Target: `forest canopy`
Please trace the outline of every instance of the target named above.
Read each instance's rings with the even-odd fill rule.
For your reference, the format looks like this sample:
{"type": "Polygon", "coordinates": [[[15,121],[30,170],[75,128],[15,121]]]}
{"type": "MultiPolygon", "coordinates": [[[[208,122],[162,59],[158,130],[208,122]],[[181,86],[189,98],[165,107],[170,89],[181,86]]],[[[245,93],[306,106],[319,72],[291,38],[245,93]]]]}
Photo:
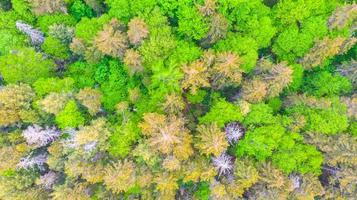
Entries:
{"type": "Polygon", "coordinates": [[[166,200],[310,200],[355,199],[357,195],[357,39],[357,4],[350,0],[0,0],[0,199],[7,200],[88,200],[121,199],[166,200]]]}

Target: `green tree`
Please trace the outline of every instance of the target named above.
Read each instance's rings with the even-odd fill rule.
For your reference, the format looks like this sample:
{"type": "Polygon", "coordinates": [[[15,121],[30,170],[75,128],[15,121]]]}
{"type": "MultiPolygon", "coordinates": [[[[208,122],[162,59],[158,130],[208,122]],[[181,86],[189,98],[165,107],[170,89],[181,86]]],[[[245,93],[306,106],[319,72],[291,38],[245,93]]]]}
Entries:
{"type": "Polygon", "coordinates": [[[226,0],[218,0],[219,4],[218,9],[230,22],[233,27],[232,28],[237,31],[243,35],[248,35],[255,39],[259,47],[265,47],[269,46],[271,40],[276,33],[276,29],[273,25],[273,22],[271,18],[271,11],[269,7],[265,6],[261,0],[242,1],[226,0]]]}
{"type": "Polygon", "coordinates": [[[61,79],[56,77],[54,78],[44,78],[40,77],[33,85],[33,87],[37,94],[42,97],[43,96],[50,93],[54,92],[58,93],[65,92],[69,92],[73,89],[74,81],[72,78],[65,78],[61,79]]]}
{"type": "Polygon", "coordinates": [[[23,48],[18,50],[12,54],[5,55],[0,57],[0,72],[2,76],[7,83],[13,83],[22,82],[30,84],[34,82],[39,78],[45,78],[50,76],[51,72],[54,68],[54,64],[51,60],[43,58],[42,54],[34,51],[36,50],[29,48],[23,48]]]}
{"type": "Polygon", "coordinates": [[[73,4],[71,5],[69,10],[70,14],[76,18],[78,20],[80,20],[82,17],[86,17],[90,18],[94,16],[94,12],[91,7],[90,7],[87,5],[81,0],[74,0],[73,4]]]}
{"type": "Polygon", "coordinates": [[[183,5],[185,6],[180,7],[177,14],[178,16],[178,28],[177,30],[180,35],[185,36],[186,36],[195,40],[199,40],[203,38],[207,33],[209,29],[209,27],[208,23],[205,19],[199,12],[197,8],[183,5]]]}
{"type": "Polygon", "coordinates": [[[352,90],[352,85],[350,81],[346,78],[338,74],[334,75],[326,71],[322,71],[320,72],[308,75],[306,78],[303,88],[309,95],[313,95],[318,97],[327,96],[338,96],[346,94],[348,94],[353,91],[352,90]]]}
{"type": "Polygon", "coordinates": [[[242,121],[243,120],[243,116],[239,107],[239,106],[233,104],[228,102],[223,99],[219,99],[214,102],[210,108],[209,112],[208,112],[203,116],[199,118],[199,122],[204,124],[211,123],[217,123],[218,126],[222,128],[226,124],[230,122],[238,121],[242,121]]]}
{"type": "Polygon", "coordinates": [[[224,40],[220,40],[213,48],[220,52],[225,51],[232,51],[238,54],[242,60],[243,61],[242,66],[242,71],[248,73],[252,71],[256,63],[258,56],[258,45],[256,41],[252,38],[249,36],[241,36],[240,34],[229,32],[224,40]]]}
{"type": "Polygon", "coordinates": [[[285,133],[285,128],[276,124],[272,125],[264,126],[251,130],[248,130],[245,135],[243,139],[240,140],[236,147],[236,154],[239,158],[245,155],[253,157],[260,161],[263,161],[272,156],[274,151],[278,149],[280,142],[282,138],[285,133]]]}
{"type": "Polygon", "coordinates": [[[60,127],[61,129],[70,128],[76,128],[80,125],[83,125],[85,121],[85,119],[81,113],[75,101],[74,100],[70,100],[66,105],[63,110],[59,112],[56,116],[55,120],[59,128],[60,127]]]}
{"type": "Polygon", "coordinates": [[[64,44],[62,44],[60,40],[50,36],[51,37],[47,37],[41,47],[42,47],[43,51],[48,54],[56,58],[63,59],[68,59],[70,55],[69,52],[69,48],[64,44]]]}

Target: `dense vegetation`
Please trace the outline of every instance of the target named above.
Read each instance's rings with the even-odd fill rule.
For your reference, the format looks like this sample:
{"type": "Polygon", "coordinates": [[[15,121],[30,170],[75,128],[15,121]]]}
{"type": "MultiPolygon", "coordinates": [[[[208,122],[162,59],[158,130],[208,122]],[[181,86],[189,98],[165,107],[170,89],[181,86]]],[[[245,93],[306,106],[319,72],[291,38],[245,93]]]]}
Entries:
{"type": "Polygon", "coordinates": [[[0,0],[0,200],[30,200],[53,199],[57,200],[108,199],[172,199],[223,200],[238,199],[261,200],[314,200],[357,199],[357,37],[357,4],[346,0],[0,0]]]}

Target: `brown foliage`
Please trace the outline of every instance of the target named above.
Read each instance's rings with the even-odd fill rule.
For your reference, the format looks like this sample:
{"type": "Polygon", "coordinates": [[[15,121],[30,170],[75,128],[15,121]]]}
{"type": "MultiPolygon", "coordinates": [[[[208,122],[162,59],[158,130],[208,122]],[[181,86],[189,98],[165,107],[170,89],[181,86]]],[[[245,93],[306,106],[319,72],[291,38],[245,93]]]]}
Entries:
{"type": "Polygon", "coordinates": [[[135,73],[139,73],[144,71],[144,69],[142,65],[142,59],[138,51],[131,49],[130,49],[125,52],[124,61],[124,63],[127,67],[128,65],[128,70],[130,75],[134,75],[135,73]]]}
{"type": "Polygon", "coordinates": [[[49,13],[50,14],[56,13],[59,12],[63,13],[67,13],[67,11],[65,3],[63,0],[28,0],[32,7],[33,12],[37,15],[41,15],[49,13]]]}
{"type": "Polygon", "coordinates": [[[107,166],[105,169],[104,182],[107,188],[111,189],[114,193],[118,193],[125,192],[129,189],[134,186],[136,181],[135,176],[135,164],[131,161],[126,160],[122,161],[119,161],[115,163],[111,166],[107,166]]]}
{"type": "Polygon", "coordinates": [[[98,49],[98,50],[107,55],[113,56],[114,57],[118,57],[122,58],[123,57],[125,52],[128,47],[128,42],[127,35],[123,32],[121,30],[121,25],[117,20],[113,19],[110,23],[105,25],[102,31],[98,33],[96,38],[95,39],[95,45],[98,49]]]}
{"type": "Polygon", "coordinates": [[[263,100],[267,94],[267,84],[259,79],[252,79],[254,80],[250,80],[243,82],[242,89],[242,95],[243,99],[249,102],[256,103],[254,102],[259,102],[263,100]]]}
{"type": "Polygon", "coordinates": [[[306,69],[310,69],[318,66],[322,64],[327,59],[339,54],[342,54],[348,51],[356,42],[356,38],[352,37],[350,38],[346,38],[338,37],[334,39],[332,39],[327,37],[322,40],[316,42],[313,48],[302,58],[300,62],[304,67],[306,69]]]}
{"type": "Polygon", "coordinates": [[[98,90],[90,88],[84,88],[79,91],[79,92],[76,96],[76,97],[80,102],[80,103],[86,107],[91,115],[94,115],[100,111],[101,107],[101,100],[102,96],[100,92],[98,90]]]}
{"type": "Polygon", "coordinates": [[[147,38],[149,34],[149,31],[147,26],[145,22],[141,19],[137,17],[131,19],[128,25],[129,28],[127,33],[128,33],[129,40],[132,45],[137,46],[141,44],[143,39],[147,38]]]}
{"type": "Polygon", "coordinates": [[[228,146],[228,142],[226,141],[225,134],[223,131],[221,131],[217,124],[213,123],[214,124],[204,125],[199,125],[197,128],[198,135],[197,136],[197,140],[199,140],[195,143],[195,147],[198,148],[201,153],[209,156],[211,154],[217,157],[221,155],[227,148],[228,146]]]}
{"type": "Polygon", "coordinates": [[[178,95],[173,93],[173,94],[166,95],[165,100],[164,104],[163,102],[163,107],[164,111],[168,114],[178,114],[185,108],[185,104],[181,96],[178,95]]]}
{"type": "Polygon", "coordinates": [[[328,25],[330,29],[343,29],[350,22],[357,17],[357,5],[355,4],[351,4],[353,5],[347,5],[337,8],[334,12],[330,17],[328,21],[328,25]]]}
{"type": "Polygon", "coordinates": [[[185,74],[184,80],[182,82],[182,88],[185,89],[190,89],[191,94],[195,94],[200,87],[208,87],[210,86],[209,79],[208,69],[202,61],[196,61],[188,65],[183,66],[182,69],[185,74]]]}
{"type": "Polygon", "coordinates": [[[220,89],[227,86],[237,86],[240,84],[242,77],[242,71],[240,68],[240,66],[242,62],[238,55],[234,53],[230,52],[223,52],[217,54],[216,61],[211,70],[212,81],[211,82],[213,88],[220,89]]]}
{"type": "Polygon", "coordinates": [[[292,81],[292,74],[293,72],[291,68],[287,67],[287,63],[283,62],[273,66],[269,73],[263,76],[264,78],[264,82],[265,80],[268,85],[268,97],[275,97],[279,95],[285,87],[287,87],[292,81]]]}
{"type": "Polygon", "coordinates": [[[211,45],[215,43],[221,39],[225,38],[228,30],[228,22],[226,18],[223,15],[219,14],[213,14],[210,19],[210,27],[206,37],[200,41],[201,46],[206,48],[211,46],[211,45]]]}
{"type": "Polygon", "coordinates": [[[17,85],[8,85],[0,89],[0,126],[8,126],[20,121],[22,119],[24,119],[25,115],[31,108],[31,102],[35,95],[30,86],[25,84],[21,84],[17,85]]]}
{"type": "Polygon", "coordinates": [[[184,119],[173,116],[166,116],[161,114],[155,113],[145,113],[143,119],[145,120],[139,125],[144,135],[148,136],[148,143],[152,149],[166,155],[170,155],[173,154],[177,159],[182,160],[186,160],[194,152],[191,146],[192,140],[191,136],[184,125],[184,119]]]}
{"type": "Polygon", "coordinates": [[[48,113],[55,114],[55,115],[59,113],[65,106],[70,99],[70,95],[65,93],[50,93],[43,99],[39,102],[40,108],[44,111],[48,113]]]}
{"type": "Polygon", "coordinates": [[[205,0],[204,3],[204,5],[198,5],[198,8],[202,15],[207,16],[214,14],[217,6],[216,4],[216,0],[205,0]]]}

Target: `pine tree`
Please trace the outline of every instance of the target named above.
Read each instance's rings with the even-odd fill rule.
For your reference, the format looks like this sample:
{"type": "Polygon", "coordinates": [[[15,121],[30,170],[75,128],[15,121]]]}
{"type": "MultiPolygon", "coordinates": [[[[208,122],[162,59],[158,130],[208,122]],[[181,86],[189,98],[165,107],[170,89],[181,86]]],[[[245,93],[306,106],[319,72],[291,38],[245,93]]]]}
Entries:
{"type": "Polygon", "coordinates": [[[182,69],[185,74],[184,80],[182,82],[182,88],[185,89],[189,89],[192,94],[196,94],[197,90],[202,87],[210,87],[208,70],[204,63],[200,61],[196,61],[188,65],[183,66],[182,69]]]}
{"type": "Polygon", "coordinates": [[[184,119],[173,116],[167,116],[155,113],[147,113],[143,117],[144,121],[138,125],[142,129],[142,133],[148,137],[148,143],[152,149],[161,153],[165,155],[173,154],[177,159],[181,160],[185,160],[194,152],[191,146],[192,140],[191,136],[184,125],[184,119]]]}
{"type": "Polygon", "coordinates": [[[225,138],[225,133],[220,130],[220,129],[215,122],[211,124],[207,125],[199,125],[197,128],[198,135],[197,136],[197,142],[195,143],[195,147],[199,149],[200,153],[208,156],[213,155],[217,157],[221,155],[226,149],[228,147],[228,143],[225,138]]]}

